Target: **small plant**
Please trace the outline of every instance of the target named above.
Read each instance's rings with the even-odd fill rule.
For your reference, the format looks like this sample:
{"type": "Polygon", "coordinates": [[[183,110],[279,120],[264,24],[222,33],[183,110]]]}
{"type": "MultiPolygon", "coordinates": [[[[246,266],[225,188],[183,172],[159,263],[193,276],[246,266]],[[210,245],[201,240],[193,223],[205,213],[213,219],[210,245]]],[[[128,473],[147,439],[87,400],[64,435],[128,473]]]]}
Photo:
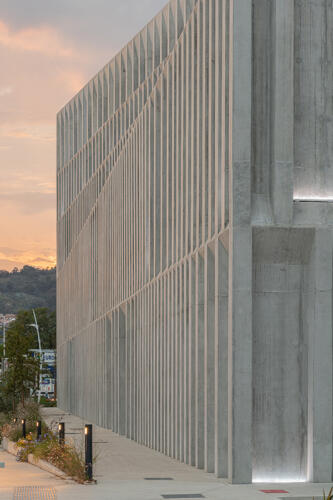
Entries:
{"type": "Polygon", "coordinates": [[[80,483],[84,483],[86,479],[85,466],[83,454],[76,449],[75,446],[67,443],[63,445],[59,444],[57,436],[50,431],[44,435],[42,441],[35,445],[32,451],[33,456],[36,458],[45,460],[55,466],[80,483]]]}
{"type": "Polygon", "coordinates": [[[325,491],[324,489],[323,491],[323,500],[332,500],[333,498],[333,488],[332,486],[328,493],[327,497],[326,498],[325,491]]]}
{"type": "Polygon", "coordinates": [[[33,437],[31,433],[30,433],[26,436],[25,440],[24,438],[20,438],[17,442],[17,447],[19,448],[17,458],[20,461],[28,461],[28,455],[33,452],[33,450],[36,445],[37,441],[33,439],[33,437]]]}

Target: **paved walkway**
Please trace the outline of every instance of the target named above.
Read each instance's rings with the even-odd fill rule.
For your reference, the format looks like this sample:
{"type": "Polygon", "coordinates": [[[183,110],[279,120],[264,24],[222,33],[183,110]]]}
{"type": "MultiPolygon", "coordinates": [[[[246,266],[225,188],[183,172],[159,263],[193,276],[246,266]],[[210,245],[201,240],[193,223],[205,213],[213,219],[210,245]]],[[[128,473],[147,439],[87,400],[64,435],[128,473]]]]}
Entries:
{"type": "MultiPolygon", "coordinates": [[[[14,457],[0,450],[0,462],[5,462],[5,468],[0,468],[0,500],[50,499],[65,500],[162,500],[170,495],[192,495],[192,498],[205,498],[209,500],[274,500],[293,497],[298,500],[310,500],[314,497],[321,497],[323,488],[328,491],[331,485],[327,484],[311,484],[301,483],[295,484],[233,485],[204,472],[178,462],[148,448],[94,425],[93,430],[94,446],[98,456],[95,468],[96,485],[79,485],[56,478],[32,465],[16,462],[14,457]],[[15,496],[15,488],[22,488],[26,486],[41,487],[40,493],[36,488],[28,493],[28,489],[21,491],[22,496],[15,496]],[[289,493],[262,493],[261,489],[284,489],[289,493]],[[157,477],[170,478],[169,480],[160,480],[144,479],[157,477]],[[42,496],[43,488],[48,488],[49,496],[42,496]]],[[[56,426],[59,420],[65,420],[67,439],[73,439],[78,446],[83,443],[83,426],[85,422],[78,418],[64,413],[57,409],[44,409],[44,416],[46,420],[56,426]]]]}
{"type": "MultiPolygon", "coordinates": [[[[170,477],[174,480],[198,482],[207,482],[215,484],[224,483],[213,475],[177,461],[158,452],[112,432],[112,431],[93,425],[93,454],[97,457],[94,474],[95,478],[101,483],[111,480],[143,479],[147,477],[170,477]]],[[[73,440],[77,446],[83,448],[84,424],[89,422],[84,421],[78,417],[68,414],[56,408],[43,408],[43,417],[47,423],[56,429],[60,420],[65,422],[65,430],[66,440],[73,440]]]]}
{"type": "Polygon", "coordinates": [[[26,463],[17,462],[14,456],[2,450],[0,452],[0,462],[5,466],[0,468],[0,500],[13,500],[15,488],[19,488],[35,486],[39,486],[43,488],[54,488],[56,491],[59,487],[63,488],[72,485],[72,482],[62,480],[38,468],[26,463]]]}

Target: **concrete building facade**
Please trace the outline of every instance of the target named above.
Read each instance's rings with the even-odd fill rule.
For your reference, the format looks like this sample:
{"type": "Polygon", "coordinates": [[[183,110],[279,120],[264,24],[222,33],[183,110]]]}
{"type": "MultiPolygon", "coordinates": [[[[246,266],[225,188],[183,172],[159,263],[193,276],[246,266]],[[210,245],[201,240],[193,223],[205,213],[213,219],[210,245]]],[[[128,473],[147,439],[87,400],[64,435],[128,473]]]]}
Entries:
{"type": "Polygon", "coordinates": [[[333,90],[333,1],[327,0],[173,0],[57,114],[58,259],[57,264],[58,385],[59,407],[178,459],[238,483],[257,481],[332,481],[332,370],[333,90]]]}

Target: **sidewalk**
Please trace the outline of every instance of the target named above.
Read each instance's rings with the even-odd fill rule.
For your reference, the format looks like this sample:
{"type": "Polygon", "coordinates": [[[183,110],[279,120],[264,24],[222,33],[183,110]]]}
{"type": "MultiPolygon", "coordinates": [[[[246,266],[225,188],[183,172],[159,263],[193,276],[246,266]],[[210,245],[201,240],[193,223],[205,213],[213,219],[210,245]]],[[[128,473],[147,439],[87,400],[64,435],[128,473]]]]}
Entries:
{"type": "MultiPolygon", "coordinates": [[[[142,480],[148,477],[170,477],[174,480],[197,482],[206,482],[214,484],[220,484],[226,482],[208,473],[177,461],[145,446],[139,444],[109,430],[93,425],[93,453],[97,458],[93,474],[100,484],[112,480],[142,480]]],[[[43,408],[43,417],[49,426],[52,422],[55,427],[60,420],[65,422],[65,431],[66,439],[73,440],[78,447],[84,447],[84,424],[89,423],[73,415],[68,414],[56,408],[43,408]]]]}
{"type": "MultiPolygon", "coordinates": [[[[64,486],[58,489],[58,500],[162,500],[162,495],[183,494],[196,494],[210,500],[272,500],[294,497],[298,500],[310,500],[314,497],[322,497],[323,488],[327,492],[332,484],[313,484],[309,483],[283,484],[274,484],[230,485],[226,480],[218,479],[213,475],[183,464],[166,456],[107,430],[94,425],[93,430],[94,453],[98,456],[94,471],[97,485],[85,486],[64,486]],[[286,494],[276,493],[262,493],[261,489],[286,490],[286,494]],[[170,478],[170,480],[153,480],[144,478],[170,478]]],[[[83,428],[85,423],[90,423],[75,416],[67,414],[56,408],[43,409],[45,421],[57,423],[61,420],[65,422],[67,438],[74,440],[78,446],[83,444],[83,428]]]]}
{"type": "Polygon", "coordinates": [[[42,470],[27,463],[17,462],[14,456],[4,451],[0,447],[0,462],[5,464],[0,469],[0,500],[12,500],[13,498],[14,489],[18,487],[29,486],[38,486],[42,487],[53,488],[56,490],[72,486],[72,482],[62,480],[42,470]]]}

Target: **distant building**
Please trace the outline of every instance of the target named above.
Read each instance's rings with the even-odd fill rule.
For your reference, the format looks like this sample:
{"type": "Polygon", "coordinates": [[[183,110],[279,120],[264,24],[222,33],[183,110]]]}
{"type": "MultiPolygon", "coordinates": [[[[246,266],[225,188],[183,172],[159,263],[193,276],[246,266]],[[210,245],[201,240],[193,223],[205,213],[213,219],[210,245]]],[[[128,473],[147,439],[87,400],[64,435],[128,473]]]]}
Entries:
{"type": "MultiPolygon", "coordinates": [[[[40,392],[42,396],[54,398],[55,394],[56,370],[56,349],[42,349],[42,354],[41,359],[43,366],[43,371],[46,372],[42,374],[42,378],[40,386],[40,392]]],[[[40,353],[39,349],[30,349],[34,357],[39,357],[40,353]]]]}
{"type": "Polygon", "coordinates": [[[4,324],[10,323],[10,322],[15,320],[16,319],[16,315],[14,314],[0,314],[0,324],[6,323],[4,324]]]}
{"type": "Polygon", "coordinates": [[[332,481],[332,364],[333,84],[333,5],[326,0],[173,0],[57,114],[58,257],[57,262],[58,388],[60,407],[171,456],[237,483],[256,481],[332,481]]]}

